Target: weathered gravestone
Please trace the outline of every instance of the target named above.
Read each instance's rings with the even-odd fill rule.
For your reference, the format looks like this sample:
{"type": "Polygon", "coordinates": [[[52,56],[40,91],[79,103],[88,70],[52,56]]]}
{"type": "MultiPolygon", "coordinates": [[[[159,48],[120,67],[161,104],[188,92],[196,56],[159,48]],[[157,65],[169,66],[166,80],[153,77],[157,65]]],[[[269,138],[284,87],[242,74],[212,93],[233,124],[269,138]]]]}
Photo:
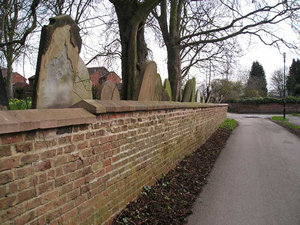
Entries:
{"type": "Polygon", "coordinates": [[[196,102],[201,102],[201,92],[199,88],[196,92],[196,102]]]}
{"type": "Polygon", "coordinates": [[[33,97],[33,108],[65,108],[70,106],[82,99],[92,99],[91,85],[85,65],[79,56],[82,42],[79,33],[79,28],[69,15],[63,15],[50,19],[50,25],[43,27],[41,37],[36,74],[36,79],[33,97]]]}
{"type": "Polygon", "coordinates": [[[183,94],[182,102],[195,102],[195,90],[196,82],[195,78],[191,78],[193,79],[188,80],[186,84],[184,89],[183,94]]]}
{"type": "Polygon", "coordinates": [[[157,74],[155,87],[154,96],[154,100],[157,101],[161,101],[161,97],[163,89],[162,82],[161,78],[159,74],[157,74]]]}
{"type": "Polygon", "coordinates": [[[169,97],[169,100],[172,101],[172,92],[170,83],[168,79],[165,79],[164,84],[164,88],[166,91],[169,97]]]}
{"type": "Polygon", "coordinates": [[[141,101],[154,101],[155,99],[155,91],[157,75],[157,66],[155,62],[154,61],[150,61],[145,65],[144,70],[143,77],[139,93],[138,100],[141,101]]]}
{"type": "Polygon", "coordinates": [[[120,96],[117,85],[111,81],[109,80],[105,82],[101,85],[99,92],[100,90],[100,100],[120,100],[120,96]]]}

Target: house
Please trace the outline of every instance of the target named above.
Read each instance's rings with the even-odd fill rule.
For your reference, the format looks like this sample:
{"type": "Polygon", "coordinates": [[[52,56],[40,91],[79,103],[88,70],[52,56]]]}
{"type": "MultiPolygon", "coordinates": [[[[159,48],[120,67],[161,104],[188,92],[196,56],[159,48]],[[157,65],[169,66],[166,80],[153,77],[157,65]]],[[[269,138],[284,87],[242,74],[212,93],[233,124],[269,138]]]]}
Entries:
{"type": "Polygon", "coordinates": [[[114,83],[119,84],[121,83],[121,78],[114,72],[110,72],[104,67],[94,67],[90,68],[87,68],[90,76],[91,81],[93,86],[99,86],[103,83],[108,80],[110,80],[114,83]]]}
{"type": "MultiPolygon", "coordinates": [[[[17,83],[22,83],[27,84],[27,79],[23,76],[21,75],[17,72],[13,72],[12,75],[12,84],[15,85],[17,83]]],[[[9,69],[1,67],[0,67],[4,80],[6,80],[7,76],[7,70],[9,69]]]]}

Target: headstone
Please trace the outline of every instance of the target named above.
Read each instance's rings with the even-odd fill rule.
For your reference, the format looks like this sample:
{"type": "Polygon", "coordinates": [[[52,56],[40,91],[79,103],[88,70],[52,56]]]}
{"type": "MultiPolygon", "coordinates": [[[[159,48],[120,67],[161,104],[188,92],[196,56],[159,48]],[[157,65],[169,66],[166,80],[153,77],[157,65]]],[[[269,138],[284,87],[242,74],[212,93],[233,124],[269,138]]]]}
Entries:
{"type": "Polygon", "coordinates": [[[86,68],[85,64],[81,58],[79,56],[78,69],[78,74],[75,78],[73,92],[73,98],[72,102],[74,102],[76,103],[84,99],[91,99],[93,98],[92,93],[92,85],[87,67],[86,68]]]}
{"type": "Polygon", "coordinates": [[[120,96],[117,85],[111,81],[109,80],[105,82],[101,85],[100,92],[100,99],[103,100],[120,100],[120,96]]]}
{"type": "Polygon", "coordinates": [[[193,85],[192,84],[192,80],[188,80],[186,84],[184,89],[183,94],[182,102],[190,102],[191,98],[193,85]]]}
{"type": "Polygon", "coordinates": [[[155,98],[155,90],[157,75],[157,67],[155,62],[154,61],[150,61],[145,65],[144,70],[143,77],[139,93],[138,100],[141,101],[153,101],[155,98]]]}
{"type": "Polygon", "coordinates": [[[170,97],[167,91],[168,90],[163,89],[161,93],[161,96],[160,100],[163,101],[170,101],[170,97]]]}
{"type": "Polygon", "coordinates": [[[196,102],[196,79],[194,78],[190,79],[192,80],[192,87],[193,85],[192,89],[191,98],[191,102],[196,102]]]}
{"type": "Polygon", "coordinates": [[[201,92],[199,88],[196,92],[196,100],[197,102],[201,102],[201,92]]]}
{"type": "Polygon", "coordinates": [[[36,74],[36,79],[33,97],[33,108],[66,108],[85,98],[92,98],[90,85],[86,75],[86,68],[84,68],[83,63],[79,56],[81,48],[81,38],[79,34],[79,28],[69,15],[63,15],[57,17],[51,18],[49,26],[44,26],[42,30],[38,59],[36,74]],[[80,82],[82,79],[83,83],[80,82]]]}
{"type": "Polygon", "coordinates": [[[160,76],[158,73],[157,75],[155,88],[154,97],[154,101],[161,101],[161,97],[163,89],[162,81],[160,76]]]}
{"type": "Polygon", "coordinates": [[[186,84],[184,89],[183,94],[182,102],[195,102],[195,92],[196,82],[195,78],[191,78],[193,79],[188,80],[186,84]]]}
{"type": "Polygon", "coordinates": [[[167,92],[167,93],[169,96],[169,100],[172,101],[172,92],[170,83],[168,79],[165,79],[164,83],[164,87],[167,92]]]}

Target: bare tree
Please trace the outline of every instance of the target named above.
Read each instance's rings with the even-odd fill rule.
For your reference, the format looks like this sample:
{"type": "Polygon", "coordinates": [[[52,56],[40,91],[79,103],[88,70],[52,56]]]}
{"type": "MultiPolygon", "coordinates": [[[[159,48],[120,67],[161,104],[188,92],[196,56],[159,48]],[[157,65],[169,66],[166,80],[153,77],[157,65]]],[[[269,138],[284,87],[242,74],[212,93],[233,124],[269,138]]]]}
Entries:
{"type": "Polygon", "coordinates": [[[36,11],[39,4],[40,0],[25,1],[19,0],[2,0],[0,4],[0,49],[4,57],[8,71],[7,72],[6,84],[7,88],[8,97],[11,98],[13,97],[12,81],[12,73],[13,69],[12,66],[15,60],[19,57],[22,50],[26,42],[28,35],[33,32],[37,25],[37,18],[36,11]]]}
{"type": "Polygon", "coordinates": [[[274,71],[274,72],[271,78],[271,93],[278,97],[282,98],[283,97],[284,87],[284,83],[283,85],[284,79],[284,74],[282,69],[281,69],[274,71]]]}
{"type": "Polygon", "coordinates": [[[243,2],[234,0],[202,1],[193,1],[177,0],[171,1],[163,0],[159,8],[155,10],[153,14],[157,18],[168,53],[168,71],[174,99],[178,99],[182,73],[181,62],[182,52],[190,51],[191,46],[196,54],[203,52],[203,47],[212,44],[219,44],[219,46],[226,46],[224,42],[240,35],[254,36],[267,45],[273,45],[277,46],[281,43],[291,48],[297,47],[289,43],[272,31],[272,26],[276,25],[281,22],[292,19],[294,31],[299,32],[299,15],[298,13],[300,8],[299,1],[294,0],[286,1],[279,1],[272,4],[262,0],[253,2],[246,5],[243,2]]]}

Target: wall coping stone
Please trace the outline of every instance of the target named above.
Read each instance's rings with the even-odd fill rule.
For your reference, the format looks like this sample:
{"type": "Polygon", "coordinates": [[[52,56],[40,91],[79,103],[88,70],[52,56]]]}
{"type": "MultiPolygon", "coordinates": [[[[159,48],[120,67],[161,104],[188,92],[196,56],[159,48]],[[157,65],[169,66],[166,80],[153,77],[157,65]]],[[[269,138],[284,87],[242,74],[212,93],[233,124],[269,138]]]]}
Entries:
{"type": "Polygon", "coordinates": [[[183,102],[157,101],[126,101],[122,100],[118,101],[108,100],[83,100],[71,106],[73,108],[57,109],[35,109],[27,110],[5,111],[0,111],[0,134],[4,134],[41,129],[45,129],[75,125],[88,124],[96,122],[96,116],[92,114],[99,114],[117,112],[147,111],[154,110],[171,109],[194,108],[228,107],[228,104],[211,104],[183,102]]]}
{"type": "Polygon", "coordinates": [[[212,104],[192,102],[184,102],[162,101],[126,101],[122,100],[118,101],[108,100],[83,100],[71,106],[74,108],[83,108],[90,112],[94,114],[108,113],[113,112],[120,112],[143,111],[155,110],[168,109],[172,109],[193,108],[203,108],[220,107],[224,107],[229,105],[227,104],[212,104]]]}
{"type": "Polygon", "coordinates": [[[75,108],[67,108],[65,109],[34,109],[28,110],[6,111],[0,111],[0,134],[12,133],[31,130],[52,128],[92,123],[96,121],[96,116],[90,113],[83,109],[75,108]]]}

